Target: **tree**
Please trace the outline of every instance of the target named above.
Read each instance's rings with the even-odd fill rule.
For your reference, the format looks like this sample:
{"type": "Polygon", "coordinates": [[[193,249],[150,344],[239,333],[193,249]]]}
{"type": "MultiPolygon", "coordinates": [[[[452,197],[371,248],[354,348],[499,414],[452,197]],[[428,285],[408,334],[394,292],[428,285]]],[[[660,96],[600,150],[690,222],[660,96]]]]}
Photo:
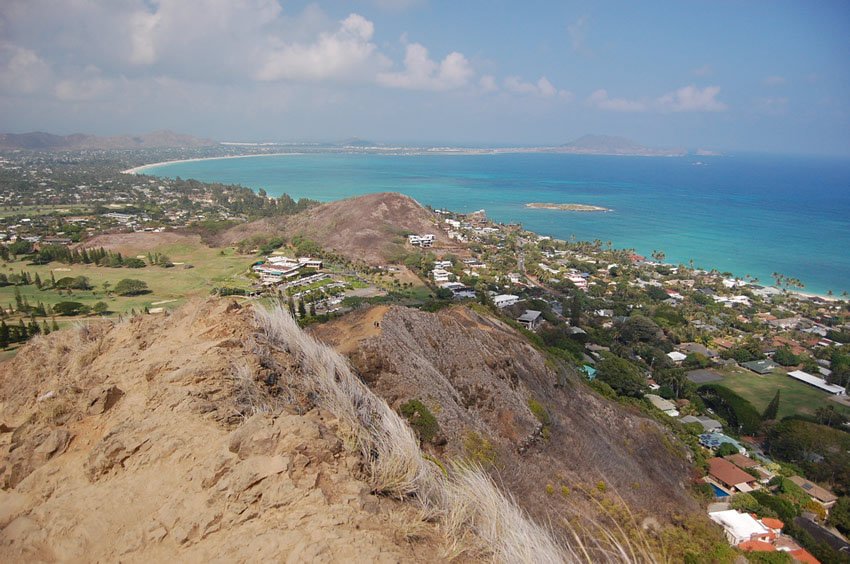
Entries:
{"type": "Polygon", "coordinates": [[[10,343],[10,330],[5,321],[0,321],[0,348],[6,349],[10,343]]]}
{"type": "Polygon", "coordinates": [[[778,412],[780,400],[780,395],[781,389],[777,389],[776,393],[768,405],[765,409],[762,415],[762,420],[773,420],[777,419],[778,412]]]}
{"type": "Polygon", "coordinates": [[[108,312],[108,305],[102,301],[98,301],[93,305],[92,310],[95,314],[102,315],[108,312]]]}
{"type": "Polygon", "coordinates": [[[57,303],[53,306],[53,310],[56,314],[66,316],[71,316],[80,314],[85,305],[79,302],[67,301],[57,303]]]}
{"type": "Polygon", "coordinates": [[[306,317],[307,313],[306,311],[306,307],[303,299],[299,300],[298,307],[298,314],[301,319],[307,318],[306,317]]]}
{"type": "Polygon", "coordinates": [[[114,290],[118,295],[125,296],[131,296],[144,294],[150,291],[147,284],[143,281],[135,279],[122,279],[115,285],[114,290]]]}
{"type": "Polygon", "coordinates": [[[773,356],[773,360],[777,363],[783,366],[793,366],[799,364],[799,358],[797,355],[793,354],[789,347],[785,346],[776,350],[773,356]]]}
{"type": "Polygon", "coordinates": [[[597,364],[597,378],[611,386],[618,394],[635,397],[642,397],[646,380],[638,367],[626,360],[613,355],[609,355],[597,364]]]}
{"type": "Polygon", "coordinates": [[[730,443],[722,443],[715,453],[717,457],[723,457],[735,454],[739,452],[737,447],[730,443]]]}
{"type": "Polygon", "coordinates": [[[836,528],[845,535],[850,535],[850,497],[843,496],[839,498],[836,503],[831,509],[827,523],[836,528]]]}

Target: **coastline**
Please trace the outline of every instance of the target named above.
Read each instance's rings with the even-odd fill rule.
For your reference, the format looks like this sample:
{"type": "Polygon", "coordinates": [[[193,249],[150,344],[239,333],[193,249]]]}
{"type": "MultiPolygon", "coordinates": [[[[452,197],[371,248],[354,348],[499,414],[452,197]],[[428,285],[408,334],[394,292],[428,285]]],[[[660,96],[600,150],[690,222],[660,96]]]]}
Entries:
{"type": "MultiPolygon", "coordinates": [[[[311,154],[303,152],[283,152],[279,153],[247,154],[212,157],[203,157],[165,161],[146,164],[121,171],[126,174],[142,174],[151,169],[164,165],[213,160],[235,159],[255,157],[292,156],[311,154]]],[[[844,301],[837,292],[830,295],[826,291],[804,290],[784,290],[788,294],[792,294],[804,299],[816,298],[828,301],[844,301]]],[[[492,150],[486,152],[481,150],[465,151],[458,151],[449,150],[445,151],[434,151],[419,153],[423,155],[438,154],[449,156],[454,155],[474,155],[495,154],[492,150]]],[[[383,147],[383,154],[405,156],[413,153],[386,151],[383,147]]],[[[547,235],[546,230],[536,229],[538,230],[529,229],[530,232],[540,235],[547,235]]],[[[360,153],[374,154],[374,151],[356,151],[360,153]]],[[[560,236],[549,233],[551,237],[557,238],[560,236]]],[[[741,279],[738,274],[733,274],[734,278],[741,279]]],[[[533,208],[526,203],[524,207],[533,208]]],[[[600,212],[604,210],[586,210],[600,212]]],[[[742,269],[737,272],[743,272],[747,269],[742,269]]],[[[168,176],[168,172],[164,172],[164,176],[168,176]]],[[[337,151],[327,151],[332,154],[337,151]]],[[[569,210],[573,211],[586,211],[584,210],[569,210]]],[[[350,153],[345,150],[341,153],[350,153]]],[[[606,208],[604,211],[613,211],[606,208]]],[[[769,286],[763,283],[760,285],[769,286]]],[[[769,285],[775,288],[777,286],[769,285]]]]}
{"type": "Polygon", "coordinates": [[[288,153],[270,153],[242,155],[234,155],[215,157],[204,157],[185,159],[179,159],[146,164],[121,171],[122,174],[129,174],[133,175],[140,174],[147,170],[161,166],[181,163],[207,161],[215,160],[236,159],[271,156],[278,156],[301,155],[304,153],[286,152],[288,153]]]}

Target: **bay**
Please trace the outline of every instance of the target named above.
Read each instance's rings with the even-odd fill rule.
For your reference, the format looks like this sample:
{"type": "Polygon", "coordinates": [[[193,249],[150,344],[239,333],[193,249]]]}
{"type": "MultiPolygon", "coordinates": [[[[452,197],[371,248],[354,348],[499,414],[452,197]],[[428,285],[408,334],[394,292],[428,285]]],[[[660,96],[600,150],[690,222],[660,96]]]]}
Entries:
{"type": "Polygon", "coordinates": [[[806,291],[823,294],[850,290],[850,161],[830,158],[753,155],[663,158],[575,155],[535,153],[394,155],[315,153],[170,163],[146,169],[147,174],[238,184],[267,192],[330,201],[373,192],[391,191],[407,194],[423,204],[467,213],[483,208],[494,221],[517,222],[532,231],[562,239],[599,240],[646,255],[657,249],[666,253],[666,262],[693,263],[699,267],[753,276],[770,285],[774,271],[803,280],[806,291]],[[530,209],[524,205],[529,202],[586,204],[613,209],[607,213],[530,209]]]}

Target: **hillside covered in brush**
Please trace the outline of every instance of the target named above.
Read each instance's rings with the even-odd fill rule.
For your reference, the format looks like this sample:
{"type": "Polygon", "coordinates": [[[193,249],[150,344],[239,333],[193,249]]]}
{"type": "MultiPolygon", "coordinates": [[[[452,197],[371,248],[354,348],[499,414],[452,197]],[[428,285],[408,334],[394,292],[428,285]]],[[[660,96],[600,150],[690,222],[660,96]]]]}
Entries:
{"type": "Polygon", "coordinates": [[[338,254],[350,260],[375,265],[385,264],[405,253],[406,234],[434,234],[438,242],[445,244],[450,242],[443,230],[437,228],[433,214],[410,197],[396,193],[376,193],[319,205],[290,217],[264,219],[234,227],[216,237],[213,241],[216,246],[234,245],[252,237],[265,236],[283,236],[288,239],[301,238],[315,242],[322,248],[338,254]]]}
{"type": "Polygon", "coordinates": [[[35,338],[12,360],[0,365],[0,405],[3,414],[0,448],[0,556],[4,561],[217,559],[245,558],[341,561],[354,554],[365,561],[497,560],[502,562],[649,561],[667,545],[664,531],[676,506],[680,517],[691,510],[684,492],[686,466],[675,447],[665,450],[661,428],[585,391],[569,375],[551,366],[512,329],[462,307],[436,315],[401,309],[359,311],[315,332],[349,352],[353,363],[299,328],[284,308],[262,309],[221,299],[191,302],[172,314],[138,316],[119,322],[103,320],[35,338]],[[435,435],[425,438],[419,416],[408,408],[412,397],[435,412],[435,435]],[[368,339],[359,334],[359,324],[373,328],[368,339]],[[609,510],[616,506],[627,512],[612,520],[609,510]]]}

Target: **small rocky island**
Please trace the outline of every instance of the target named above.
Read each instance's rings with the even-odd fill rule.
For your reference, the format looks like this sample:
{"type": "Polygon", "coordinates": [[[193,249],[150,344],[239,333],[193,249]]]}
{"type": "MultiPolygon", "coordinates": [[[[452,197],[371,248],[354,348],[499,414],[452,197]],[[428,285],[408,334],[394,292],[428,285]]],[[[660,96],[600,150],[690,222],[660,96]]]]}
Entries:
{"type": "Polygon", "coordinates": [[[543,209],[567,211],[594,212],[609,212],[614,210],[603,207],[583,204],[569,203],[555,204],[557,203],[534,203],[527,203],[525,207],[536,209],[543,209]]]}

